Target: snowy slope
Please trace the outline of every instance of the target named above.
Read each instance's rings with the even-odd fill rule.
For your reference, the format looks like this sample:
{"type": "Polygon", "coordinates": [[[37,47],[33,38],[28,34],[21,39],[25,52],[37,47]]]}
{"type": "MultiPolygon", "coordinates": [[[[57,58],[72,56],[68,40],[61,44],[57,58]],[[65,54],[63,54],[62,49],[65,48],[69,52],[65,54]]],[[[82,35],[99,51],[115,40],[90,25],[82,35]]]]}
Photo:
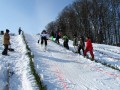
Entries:
{"type": "Polygon", "coordinates": [[[98,44],[93,44],[94,46],[94,52],[97,57],[95,58],[104,62],[106,62],[110,64],[119,68],[120,70],[120,47],[113,46],[107,45],[100,44],[102,45],[98,44]]]}
{"type": "MultiPolygon", "coordinates": [[[[114,70],[98,63],[93,62],[87,59],[83,58],[84,57],[77,54],[75,54],[71,51],[67,50],[64,48],[54,43],[55,42],[48,41],[48,44],[47,51],[44,50],[44,47],[37,43],[37,41],[39,37],[34,35],[34,36],[26,34],[26,38],[31,49],[34,55],[35,56],[34,61],[36,68],[37,71],[42,78],[45,83],[48,87],[48,90],[120,90],[120,72],[116,70],[114,70]]],[[[103,54],[99,54],[99,52],[95,51],[96,58],[100,58],[100,60],[106,60],[106,62],[109,62],[110,60],[108,57],[103,54]]],[[[104,45],[102,49],[102,46],[98,45],[94,45],[96,50],[101,49],[101,51],[107,54],[109,54],[108,50],[104,50],[106,49],[110,49],[105,46],[104,45]]],[[[111,52],[112,52],[111,54],[115,52],[118,52],[118,54],[114,55],[114,57],[119,59],[119,48],[116,47],[117,50],[112,49],[111,52]]],[[[116,60],[112,59],[111,62],[116,60]]],[[[70,46],[72,46],[72,43],[70,42],[71,43],[70,46]]]]}
{"type": "MultiPolygon", "coordinates": [[[[95,56],[95,60],[99,61],[103,63],[107,63],[109,65],[116,67],[120,70],[120,47],[113,46],[101,44],[97,44],[93,43],[94,54],[95,56]]],[[[69,41],[69,44],[70,50],[74,51],[73,42],[74,41],[69,41]]],[[[60,41],[61,45],[63,42],[62,38],[60,41]]],[[[89,57],[91,57],[89,53],[88,52],[89,57]]]]}
{"type": "Polygon", "coordinates": [[[7,75],[8,64],[9,64],[10,74],[11,72],[10,77],[9,84],[10,82],[9,90],[37,90],[36,85],[35,87],[34,79],[30,72],[29,59],[26,54],[26,48],[24,43],[22,37],[17,35],[18,36],[11,36],[11,40],[12,48],[16,49],[15,50],[15,52],[8,52],[9,56],[5,56],[1,55],[3,48],[2,41],[2,37],[0,34],[0,90],[3,90],[7,87],[5,87],[7,83],[8,78],[7,75]]]}
{"type": "MultiPolygon", "coordinates": [[[[119,90],[120,88],[120,72],[104,66],[98,63],[96,63],[84,58],[81,56],[77,54],[75,54],[71,51],[67,50],[64,48],[48,40],[48,44],[47,51],[44,50],[44,47],[37,43],[39,36],[26,34],[26,37],[29,45],[32,51],[35,56],[34,60],[36,68],[37,71],[42,78],[45,83],[48,87],[48,90],[107,90],[105,89],[112,90],[119,90]]],[[[11,71],[10,80],[10,90],[37,90],[34,79],[30,72],[29,63],[29,59],[26,54],[26,49],[23,40],[20,36],[11,36],[11,42],[12,46],[15,50],[15,52],[9,52],[7,53],[11,56],[6,56],[0,55],[0,90],[3,90],[7,84],[7,76],[8,64],[10,64],[10,73],[11,71]]],[[[94,46],[94,50],[95,58],[101,61],[106,62],[119,67],[120,65],[119,58],[120,60],[120,48],[118,47],[106,45],[93,44],[94,46]]],[[[3,49],[2,40],[2,36],[0,36],[0,53],[1,53],[3,49]]],[[[70,41],[69,44],[71,49],[73,50],[72,41],[70,41]]],[[[63,42],[61,39],[61,43],[63,42]]]]}

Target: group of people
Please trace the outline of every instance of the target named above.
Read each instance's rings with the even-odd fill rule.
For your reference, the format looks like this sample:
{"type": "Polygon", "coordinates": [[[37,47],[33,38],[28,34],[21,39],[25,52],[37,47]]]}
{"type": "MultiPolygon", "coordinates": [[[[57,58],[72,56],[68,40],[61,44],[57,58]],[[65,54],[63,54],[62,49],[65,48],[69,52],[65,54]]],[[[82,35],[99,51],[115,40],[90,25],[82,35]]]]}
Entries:
{"type": "MultiPolygon", "coordinates": [[[[80,54],[82,53],[80,52],[82,48],[83,54],[85,57],[88,51],[89,51],[91,55],[93,61],[94,59],[93,48],[92,43],[89,37],[87,35],[86,40],[86,44],[85,46],[85,42],[83,37],[79,37],[79,39],[76,35],[72,36],[74,37],[73,40],[73,44],[75,51],[76,52],[80,54]]],[[[4,55],[8,55],[8,52],[7,54],[8,50],[8,46],[10,45],[10,37],[9,32],[10,32],[7,28],[6,31],[4,34],[3,41],[4,49],[2,53],[4,55]]],[[[44,41],[45,43],[45,49],[47,45],[48,35],[48,34],[46,30],[43,30],[41,33],[41,44],[42,46],[44,41]]],[[[52,32],[51,36],[54,37],[55,37],[55,42],[59,44],[60,44],[59,40],[61,37],[61,33],[58,31],[57,30],[55,34],[52,32]]],[[[69,49],[69,44],[68,46],[69,39],[66,34],[65,36],[64,34],[63,38],[64,42],[63,41],[63,46],[68,49],[69,49]]],[[[19,28],[18,33],[20,35],[22,31],[21,28],[19,28]]]]}
{"type": "Polygon", "coordinates": [[[61,34],[59,30],[55,31],[57,32],[52,31],[51,33],[52,41],[54,37],[55,38],[55,42],[58,44],[60,44],[59,39],[61,38],[61,34]]]}
{"type": "Polygon", "coordinates": [[[75,51],[76,52],[80,54],[81,54],[80,50],[82,49],[84,57],[85,57],[88,51],[90,52],[92,59],[93,60],[94,60],[93,47],[91,40],[89,36],[86,37],[86,46],[85,43],[84,38],[82,36],[78,38],[76,35],[74,35],[73,44],[75,51]]]}
{"type": "MultiPolygon", "coordinates": [[[[78,38],[77,35],[73,35],[73,44],[75,52],[76,52],[80,54],[82,53],[80,52],[82,48],[83,55],[86,56],[87,52],[91,52],[90,53],[93,61],[94,59],[93,48],[91,40],[89,36],[86,37],[86,44],[85,46],[85,41],[83,36],[82,36],[78,38]]],[[[59,31],[56,31],[54,35],[54,33],[53,30],[51,36],[56,38],[55,41],[55,42],[59,44],[59,40],[61,37],[61,35],[59,31]]],[[[69,39],[67,35],[65,35],[62,37],[64,41],[63,44],[63,46],[67,49],[69,49],[69,44],[68,46],[69,39]]]]}
{"type": "MultiPolygon", "coordinates": [[[[82,37],[82,36],[78,38],[75,34],[73,37],[73,44],[75,52],[81,54],[80,50],[81,52],[81,48],[82,49],[84,57],[86,57],[88,51],[89,52],[90,52],[92,59],[93,60],[94,60],[93,47],[90,37],[87,36],[86,39],[86,46],[85,44],[84,37],[82,37]]],[[[63,46],[68,49],[69,49],[68,41],[69,41],[68,37],[66,36],[67,35],[63,36],[63,41],[64,39],[63,46]]]]}
{"type": "MultiPolygon", "coordinates": [[[[76,52],[80,54],[82,53],[80,52],[81,50],[82,49],[84,57],[86,57],[87,52],[90,52],[92,59],[93,60],[94,60],[93,47],[90,37],[87,36],[86,39],[86,45],[84,39],[82,36],[78,38],[75,34],[73,37],[74,37],[73,40],[73,44],[75,51],[76,52]]],[[[43,30],[41,34],[41,44],[42,46],[44,41],[45,43],[45,48],[47,45],[47,39],[48,35],[46,30],[43,30]]],[[[59,40],[61,37],[61,33],[58,31],[55,32],[55,34],[52,30],[51,37],[53,38],[54,37],[55,38],[55,42],[59,44],[60,44],[59,40]]],[[[66,36],[68,35],[65,35],[62,37],[64,41],[63,44],[63,46],[68,49],[69,49],[69,44],[68,46],[69,38],[66,36]]]]}
{"type": "MultiPolygon", "coordinates": [[[[41,38],[41,44],[42,46],[44,42],[45,44],[45,49],[47,45],[47,41],[49,36],[46,30],[43,30],[40,35],[40,38],[38,41],[39,44],[39,41],[41,38]]],[[[52,41],[54,37],[55,38],[55,42],[59,44],[60,43],[59,40],[61,38],[61,34],[60,33],[58,29],[55,33],[52,31],[50,36],[52,37],[52,41]]]]}
{"type": "MultiPolygon", "coordinates": [[[[10,48],[9,49],[9,45],[11,45],[10,40],[10,35],[9,34],[10,30],[8,29],[7,28],[5,34],[3,30],[1,35],[3,35],[3,42],[4,50],[2,51],[2,55],[8,55],[8,49],[10,51],[14,51],[14,49],[10,48]]],[[[18,30],[18,34],[20,35],[22,31],[20,27],[18,30]]]]}

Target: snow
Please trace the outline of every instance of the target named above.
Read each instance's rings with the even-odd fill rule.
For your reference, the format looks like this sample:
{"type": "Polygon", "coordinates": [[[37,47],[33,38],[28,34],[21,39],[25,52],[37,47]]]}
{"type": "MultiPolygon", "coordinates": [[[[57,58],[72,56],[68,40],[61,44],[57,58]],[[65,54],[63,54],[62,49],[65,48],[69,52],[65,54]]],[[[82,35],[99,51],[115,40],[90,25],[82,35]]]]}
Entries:
{"type": "Polygon", "coordinates": [[[0,90],[3,90],[6,85],[7,85],[6,78],[7,72],[7,68],[2,65],[0,65],[0,90]]]}
{"type": "MultiPolygon", "coordinates": [[[[39,36],[31,35],[26,34],[27,40],[30,47],[34,55],[35,56],[34,61],[36,68],[36,69],[40,76],[40,74],[42,74],[44,83],[47,85],[48,89],[49,90],[119,90],[120,88],[120,72],[118,71],[105,66],[99,63],[96,63],[89,60],[90,59],[83,58],[83,56],[76,54],[71,51],[67,50],[61,46],[60,46],[49,40],[48,41],[48,46],[46,51],[44,48],[44,47],[37,43],[39,36]]],[[[70,49],[72,49],[73,51],[72,41],[69,41],[70,49]]],[[[95,57],[102,58],[100,57],[98,52],[93,52],[95,53],[95,57]]],[[[113,59],[112,60],[112,61],[117,62],[119,62],[113,59]]],[[[109,60],[109,57],[105,56],[107,57],[105,58],[109,60]]],[[[117,58],[119,58],[119,55],[117,55],[117,58]]],[[[107,64],[109,61],[106,60],[107,64]]],[[[95,44],[96,46],[97,49],[97,44],[95,44]]],[[[60,42],[62,43],[62,39],[60,42]]],[[[104,46],[104,48],[106,47],[108,46],[104,46]]],[[[108,52],[105,53],[109,54],[108,52]]],[[[115,56],[115,54],[112,55],[115,56]]],[[[103,56],[104,58],[104,55],[103,56]]]]}
{"type": "MultiPolygon", "coordinates": [[[[0,55],[0,83],[1,81],[0,86],[1,90],[4,90],[6,87],[6,83],[8,83],[7,78],[9,77],[6,74],[8,70],[8,67],[10,71],[10,77],[9,81],[10,85],[9,86],[9,90],[34,90],[38,89],[36,88],[34,79],[30,72],[29,59],[27,55],[26,54],[26,49],[25,45],[21,36],[11,36],[11,47],[15,49],[15,52],[8,52],[9,56],[6,56],[0,55]],[[9,67],[8,66],[9,63],[9,67]]],[[[3,49],[2,40],[2,36],[0,36],[0,43],[1,41],[0,45],[1,43],[0,48],[0,52],[1,54],[3,49]]]]}
{"type": "MultiPolygon", "coordinates": [[[[33,60],[35,65],[35,68],[40,77],[47,87],[48,90],[119,90],[120,88],[120,72],[117,70],[112,69],[101,64],[90,60],[85,58],[81,55],[71,52],[75,49],[73,49],[72,41],[69,42],[70,50],[68,50],[57,44],[49,40],[48,39],[48,43],[47,50],[45,50],[45,47],[37,43],[39,36],[37,35],[33,35],[25,34],[26,39],[31,50],[34,56],[33,60]]],[[[9,56],[6,56],[0,55],[0,90],[2,90],[6,87],[7,83],[7,71],[9,67],[11,73],[10,78],[10,90],[38,90],[37,86],[35,83],[33,76],[30,72],[29,59],[27,55],[26,54],[26,48],[23,40],[21,36],[19,35],[15,35],[17,36],[11,36],[11,42],[12,46],[15,50],[15,52],[8,52],[9,56]]],[[[101,44],[97,44],[93,43],[95,58],[96,59],[102,62],[105,62],[114,66],[116,66],[120,68],[120,61],[119,63],[120,57],[120,48],[115,46],[105,45],[101,44]]],[[[2,40],[2,36],[0,36],[0,53],[1,53],[3,49],[2,40]]],[[[64,42],[60,39],[60,43],[64,42]]]]}
{"type": "Polygon", "coordinates": [[[117,67],[120,69],[120,47],[111,46],[107,45],[103,45],[102,43],[102,45],[98,44],[94,44],[94,52],[96,57],[97,55],[96,59],[97,57],[99,59],[100,57],[100,60],[107,63],[117,67]]]}
{"type": "MultiPolygon", "coordinates": [[[[113,46],[101,44],[97,44],[93,43],[94,52],[95,58],[95,59],[101,62],[104,62],[112,66],[116,67],[120,69],[120,47],[113,46]]],[[[71,50],[74,51],[74,49],[73,44],[72,46],[73,41],[69,41],[69,45],[71,50]]],[[[60,40],[61,44],[63,43],[63,40],[60,40]]],[[[88,54],[90,58],[90,54],[88,52],[88,54]]]]}

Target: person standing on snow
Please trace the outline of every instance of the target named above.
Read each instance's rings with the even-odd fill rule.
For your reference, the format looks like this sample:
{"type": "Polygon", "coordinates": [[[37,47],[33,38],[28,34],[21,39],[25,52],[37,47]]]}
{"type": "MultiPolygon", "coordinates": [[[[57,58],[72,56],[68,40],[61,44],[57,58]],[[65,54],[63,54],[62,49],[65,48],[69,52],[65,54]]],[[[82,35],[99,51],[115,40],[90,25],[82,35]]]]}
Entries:
{"type": "Polygon", "coordinates": [[[6,31],[3,37],[3,41],[4,49],[2,53],[2,55],[8,55],[8,46],[10,43],[10,39],[9,30],[7,28],[6,31]]]}
{"type": "Polygon", "coordinates": [[[87,52],[89,51],[92,57],[92,60],[94,60],[93,48],[92,43],[89,37],[87,35],[86,40],[86,48],[84,52],[84,56],[86,56],[87,52]]]}
{"type": "Polygon", "coordinates": [[[44,42],[45,44],[45,48],[46,50],[47,43],[48,35],[46,30],[43,30],[41,34],[41,44],[42,46],[44,42]]]}
{"type": "Polygon", "coordinates": [[[67,49],[69,49],[68,41],[69,41],[68,37],[65,35],[64,37],[63,35],[64,43],[63,41],[63,46],[67,49]]]}
{"type": "Polygon", "coordinates": [[[55,38],[54,31],[51,31],[51,38],[53,42],[54,40],[54,36],[55,38]]]}
{"type": "Polygon", "coordinates": [[[61,35],[59,31],[56,31],[55,35],[56,39],[55,42],[59,44],[60,44],[59,40],[61,36],[61,35]]]}
{"type": "Polygon", "coordinates": [[[21,28],[21,26],[18,31],[19,36],[20,35],[22,31],[21,28]]]}
{"type": "Polygon", "coordinates": [[[82,37],[80,37],[80,40],[78,44],[78,53],[81,54],[80,51],[82,48],[83,54],[84,56],[84,46],[85,48],[84,38],[82,37]]]}
{"type": "Polygon", "coordinates": [[[78,39],[76,35],[74,35],[73,40],[73,44],[75,52],[77,52],[78,44],[78,39]]]}
{"type": "Polygon", "coordinates": [[[4,35],[4,30],[3,32],[2,30],[0,35],[4,35]]]}

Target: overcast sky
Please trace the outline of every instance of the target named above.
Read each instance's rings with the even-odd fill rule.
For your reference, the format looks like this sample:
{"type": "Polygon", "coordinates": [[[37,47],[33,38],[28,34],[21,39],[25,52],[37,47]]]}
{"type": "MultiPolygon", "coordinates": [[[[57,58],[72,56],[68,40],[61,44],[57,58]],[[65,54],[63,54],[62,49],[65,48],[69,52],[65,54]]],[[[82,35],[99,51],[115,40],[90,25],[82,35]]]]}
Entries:
{"type": "Polygon", "coordinates": [[[27,33],[31,33],[35,34],[41,32],[41,30],[43,30],[48,23],[56,19],[58,15],[62,10],[64,7],[72,3],[75,0],[0,0],[0,30],[10,29],[10,32],[15,33],[19,32],[18,31],[19,26],[20,27],[27,33]]]}

